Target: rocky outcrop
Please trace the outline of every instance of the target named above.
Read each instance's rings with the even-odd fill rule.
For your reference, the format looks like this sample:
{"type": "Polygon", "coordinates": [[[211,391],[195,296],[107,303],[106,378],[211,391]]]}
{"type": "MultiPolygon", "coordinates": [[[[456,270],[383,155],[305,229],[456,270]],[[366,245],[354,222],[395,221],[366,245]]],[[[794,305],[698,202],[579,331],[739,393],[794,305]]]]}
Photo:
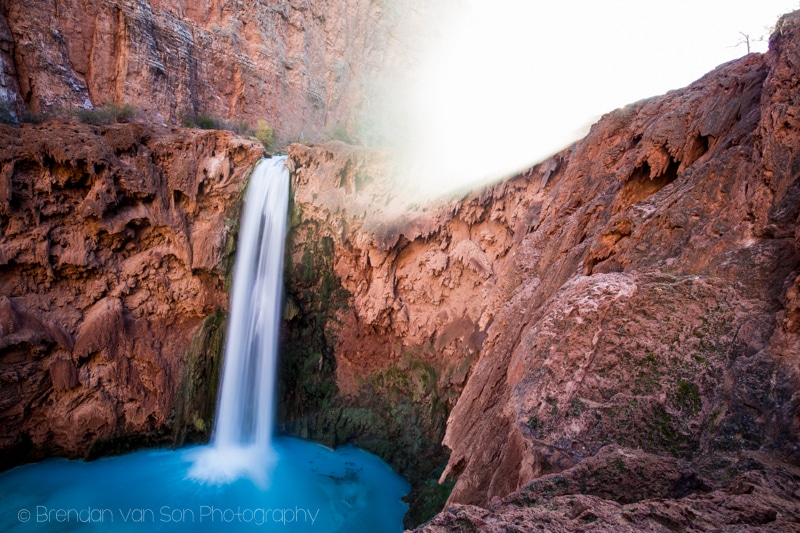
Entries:
{"type": "Polygon", "coordinates": [[[485,508],[458,504],[450,506],[418,531],[428,533],[457,531],[470,532],[523,532],[539,530],[557,533],[580,532],[659,532],[681,531],[690,532],[711,531],[796,532],[800,511],[796,496],[800,470],[756,453],[744,452],[735,464],[717,464],[721,488],[713,488],[678,460],[647,454],[641,451],[607,446],[596,455],[561,473],[546,475],[507,497],[493,499],[485,508]]]}
{"type": "Polygon", "coordinates": [[[0,390],[0,467],[51,455],[81,456],[128,445],[128,439],[171,441],[171,432],[204,434],[210,427],[211,410],[203,409],[204,373],[213,372],[215,351],[208,349],[198,361],[198,347],[215,336],[215,318],[227,308],[226,280],[244,176],[263,153],[262,145],[224,132],[205,132],[128,124],[97,128],[80,124],[52,121],[36,126],[0,127],[0,390]]]}
{"type": "Polygon", "coordinates": [[[800,44],[797,16],[785,18],[767,56],[750,56],[722,67],[686,89],[606,115],[564,159],[563,170],[536,185],[545,198],[528,206],[538,212],[532,228],[522,237],[512,272],[528,275],[495,318],[497,329],[488,331],[489,343],[453,413],[445,442],[453,451],[447,474],[460,476],[450,501],[481,504],[513,491],[539,475],[567,468],[596,453],[604,439],[650,451],[698,460],[741,450],[769,449],[797,459],[797,366],[794,361],[800,340],[786,329],[787,294],[798,274],[798,224],[800,184],[793,169],[798,134],[791,121],[796,68],[790,61],[800,44]],[[487,439],[490,434],[506,435],[505,439],[487,439]]]}
{"type": "Polygon", "coordinates": [[[337,129],[354,129],[357,112],[366,101],[375,99],[376,86],[370,81],[380,69],[407,61],[408,44],[403,37],[421,19],[419,12],[394,2],[356,1],[347,2],[288,0],[273,2],[220,0],[211,2],[182,1],[84,0],[23,2],[10,0],[0,6],[0,97],[17,115],[50,113],[63,109],[100,107],[108,102],[133,105],[151,120],[174,124],[185,114],[207,114],[221,119],[242,120],[254,128],[256,119],[266,119],[283,140],[316,139],[337,129]]]}
{"type": "MultiPolygon", "coordinates": [[[[324,400],[284,414],[286,429],[339,443],[350,439],[382,455],[406,474],[413,464],[397,457],[399,448],[425,442],[428,457],[448,455],[436,447],[439,413],[449,413],[443,443],[451,452],[440,481],[455,481],[448,503],[486,506],[497,497],[513,498],[504,507],[493,503],[490,513],[503,513],[520,500],[520,490],[541,477],[574,470],[612,445],[656,458],[682,460],[711,491],[731,491],[736,476],[713,480],[725,464],[736,464],[755,450],[767,455],[761,462],[798,461],[798,356],[797,299],[800,270],[800,183],[797,172],[800,129],[795,123],[798,68],[793,59],[800,48],[800,15],[784,17],[766,55],[751,55],[722,66],[685,89],[628,106],[602,117],[584,140],[518,176],[464,197],[421,207],[389,185],[387,158],[336,144],[292,147],[294,211],[289,243],[292,320],[315,316],[323,323],[303,329],[317,343],[292,368],[310,391],[324,390],[324,400]],[[310,293],[336,295],[336,304],[314,316],[320,302],[310,293]],[[387,398],[388,417],[379,415],[374,397],[387,398]],[[314,250],[324,250],[324,269],[313,263],[314,250]],[[368,434],[377,424],[387,428],[380,439],[368,434]],[[412,434],[422,419],[429,436],[412,434]]],[[[760,484],[782,501],[773,520],[793,521],[798,516],[788,493],[768,480],[760,484]]],[[[643,480],[658,474],[654,465],[638,469],[643,480]]],[[[668,489],[641,498],[673,498],[668,489]]],[[[455,528],[458,523],[446,517],[434,524],[455,528]]],[[[424,475],[435,472],[433,459],[424,475]]]]}

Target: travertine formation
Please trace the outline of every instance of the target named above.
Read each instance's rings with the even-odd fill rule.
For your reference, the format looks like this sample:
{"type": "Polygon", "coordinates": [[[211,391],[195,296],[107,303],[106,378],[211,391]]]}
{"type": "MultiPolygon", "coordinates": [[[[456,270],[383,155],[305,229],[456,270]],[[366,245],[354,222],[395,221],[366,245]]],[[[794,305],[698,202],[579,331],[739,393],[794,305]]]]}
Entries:
{"type": "MultiPolygon", "coordinates": [[[[264,151],[260,143],[242,139],[227,132],[177,130],[133,124],[94,128],[85,125],[52,121],[38,126],[0,127],[0,352],[0,467],[50,455],[83,456],[116,440],[129,441],[133,435],[163,441],[173,430],[181,390],[196,386],[186,382],[195,370],[184,364],[193,338],[208,316],[227,308],[226,277],[244,177],[264,151]]],[[[191,418],[185,423],[209,426],[211,419],[191,418]]]]}

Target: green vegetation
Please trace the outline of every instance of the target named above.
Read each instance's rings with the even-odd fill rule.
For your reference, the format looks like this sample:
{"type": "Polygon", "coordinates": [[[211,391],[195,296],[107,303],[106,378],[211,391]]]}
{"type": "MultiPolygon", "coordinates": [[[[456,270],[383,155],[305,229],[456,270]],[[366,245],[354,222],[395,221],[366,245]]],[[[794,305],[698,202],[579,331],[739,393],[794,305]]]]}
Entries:
{"type": "Polygon", "coordinates": [[[180,115],[181,125],[188,128],[195,128],[209,130],[224,130],[231,131],[238,134],[252,135],[253,132],[246,121],[233,121],[221,119],[210,115],[202,113],[198,114],[190,111],[185,111],[180,115]]]}
{"type": "Polygon", "coordinates": [[[129,104],[120,105],[112,102],[107,102],[101,107],[93,109],[78,109],[73,113],[81,122],[97,126],[102,125],[108,125],[116,123],[127,123],[134,119],[137,113],[136,109],[129,104]]]}
{"type": "Polygon", "coordinates": [[[266,120],[261,119],[257,120],[255,130],[247,121],[239,120],[231,120],[221,119],[205,113],[196,113],[192,111],[184,111],[180,116],[181,124],[183,127],[210,130],[224,130],[231,131],[237,134],[254,137],[262,143],[267,150],[273,150],[275,141],[275,134],[273,129],[266,120]]]}
{"type": "Polygon", "coordinates": [[[57,107],[53,107],[42,113],[35,113],[25,110],[16,113],[7,102],[0,102],[0,123],[9,124],[18,124],[27,123],[38,124],[50,118],[62,118],[72,115],[83,123],[97,126],[118,123],[126,123],[134,120],[138,114],[137,109],[129,104],[120,104],[113,102],[106,102],[102,106],[91,109],[79,109],[68,111],[57,107]]]}
{"type": "Polygon", "coordinates": [[[698,388],[694,383],[682,379],[677,382],[675,392],[675,398],[676,402],[681,409],[693,414],[699,411],[701,407],[701,401],[698,388]]]}
{"type": "Polygon", "coordinates": [[[202,114],[197,116],[190,120],[185,118],[182,121],[183,125],[189,127],[195,127],[201,129],[220,129],[221,126],[219,120],[212,117],[208,115],[202,114]]]}
{"type": "Polygon", "coordinates": [[[274,141],[274,132],[272,128],[265,120],[259,119],[257,122],[256,129],[254,135],[263,145],[267,150],[272,149],[274,141]]]}
{"type": "Polygon", "coordinates": [[[577,398],[573,398],[570,402],[566,413],[567,417],[579,417],[587,408],[586,404],[577,398]]]}
{"type": "MultiPolygon", "coordinates": [[[[106,102],[101,106],[90,109],[82,109],[68,110],[57,107],[52,107],[42,113],[34,113],[26,109],[18,112],[7,102],[0,102],[0,124],[18,125],[24,123],[38,124],[51,118],[67,118],[71,116],[77,118],[80,122],[96,126],[101,126],[135,121],[141,114],[139,110],[129,103],[106,102]]],[[[237,134],[254,137],[263,144],[266,150],[273,150],[275,143],[275,132],[266,120],[258,119],[254,129],[248,121],[240,120],[229,120],[221,119],[205,113],[196,113],[192,111],[185,111],[180,114],[180,122],[183,127],[210,130],[224,130],[231,131],[237,134]]]]}
{"type": "MultiPolygon", "coordinates": [[[[683,421],[670,415],[663,405],[656,403],[649,406],[648,412],[644,411],[640,413],[643,441],[640,445],[644,449],[650,451],[663,450],[675,457],[690,457],[697,447],[698,443],[695,436],[688,432],[683,421]]],[[[624,444],[631,445],[629,442],[624,444]]]]}
{"type": "Polygon", "coordinates": [[[432,477],[421,484],[416,495],[415,502],[418,504],[412,509],[410,519],[411,524],[418,523],[422,523],[428,520],[443,509],[457,480],[449,478],[440,484],[435,477],[432,477]]]}
{"type": "Polygon", "coordinates": [[[546,403],[551,406],[550,415],[551,416],[557,416],[558,414],[558,409],[557,405],[558,403],[557,399],[548,396],[544,399],[546,403]]]}
{"type": "Polygon", "coordinates": [[[456,520],[456,524],[459,528],[459,532],[470,533],[478,531],[475,525],[468,519],[464,517],[460,517],[456,520]]]}
{"type": "Polygon", "coordinates": [[[345,125],[341,124],[337,124],[327,129],[325,137],[329,140],[337,140],[345,143],[352,144],[354,142],[348,130],[345,125]]]}
{"type": "Polygon", "coordinates": [[[675,416],[668,411],[666,406],[652,399],[631,398],[614,406],[609,406],[601,409],[595,430],[621,445],[633,448],[640,448],[649,452],[658,453],[665,452],[676,457],[691,457],[699,444],[697,433],[688,427],[684,416],[675,416]]]}
{"type": "Polygon", "coordinates": [[[227,315],[223,310],[218,310],[206,317],[193,339],[183,358],[184,369],[179,389],[173,431],[174,444],[180,445],[186,442],[201,442],[207,440],[212,426],[222,365],[227,315]]]}
{"type": "Polygon", "coordinates": [[[335,376],[335,360],[332,349],[336,342],[333,331],[326,327],[339,309],[349,306],[350,295],[341,285],[333,269],[334,242],[330,237],[316,238],[308,232],[300,262],[293,264],[291,251],[287,249],[284,268],[287,291],[287,296],[297,308],[295,316],[285,324],[286,333],[280,364],[280,394],[279,417],[284,420],[291,420],[331,405],[338,391],[335,376]]]}

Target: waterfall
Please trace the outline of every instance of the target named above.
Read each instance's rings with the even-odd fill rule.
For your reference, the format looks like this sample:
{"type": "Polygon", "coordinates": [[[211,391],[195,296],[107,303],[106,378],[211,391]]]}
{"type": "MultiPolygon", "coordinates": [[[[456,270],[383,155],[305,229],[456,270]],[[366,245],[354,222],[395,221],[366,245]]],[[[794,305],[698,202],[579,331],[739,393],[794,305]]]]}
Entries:
{"type": "Polygon", "coordinates": [[[284,248],[288,202],[289,176],[284,157],[262,161],[252,174],[245,201],[237,251],[223,369],[215,423],[211,443],[182,450],[147,450],[92,462],[57,460],[27,465],[0,473],[0,531],[18,531],[43,532],[52,533],[111,529],[116,532],[139,533],[143,529],[168,533],[190,533],[220,531],[227,533],[282,530],[311,533],[330,531],[362,531],[392,533],[403,531],[402,520],[409,506],[400,499],[410,491],[408,483],[377,457],[349,445],[334,451],[315,443],[287,437],[272,437],[278,327],[280,315],[284,248]]]}
{"type": "Polygon", "coordinates": [[[274,389],[283,282],[283,264],[289,185],[289,172],[285,165],[285,156],[262,160],[254,170],[247,189],[236,255],[230,316],[228,323],[223,372],[211,445],[197,454],[188,476],[222,484],[246,475],[263,486],[272,456],[272,436],[274,412],[274,389]]]}

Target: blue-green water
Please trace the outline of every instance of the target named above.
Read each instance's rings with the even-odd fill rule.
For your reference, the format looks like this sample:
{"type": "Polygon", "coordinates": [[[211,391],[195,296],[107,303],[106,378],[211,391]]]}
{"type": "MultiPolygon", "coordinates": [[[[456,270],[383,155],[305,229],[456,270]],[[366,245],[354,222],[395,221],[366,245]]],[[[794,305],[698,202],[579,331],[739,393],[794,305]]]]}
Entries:
{"type": "Polygon", "coordinates": [[[400,532],[407,506],[400,498],[409,492],[409,484],[377,457],[355,447],[345,447],[333,450],[303,440],[281,437],[274,440],[276,460],[269,469],[267,487],[261,488],[246,477],[227,484],[215,485],[195,481],[187,476],[193,458],[203,447],[174,450],[150,450],[88,462],[58,459],[18,467],[0,475],[0,532],[32,532],[187,532],[192,531],[247,532],[400,532]]]}

